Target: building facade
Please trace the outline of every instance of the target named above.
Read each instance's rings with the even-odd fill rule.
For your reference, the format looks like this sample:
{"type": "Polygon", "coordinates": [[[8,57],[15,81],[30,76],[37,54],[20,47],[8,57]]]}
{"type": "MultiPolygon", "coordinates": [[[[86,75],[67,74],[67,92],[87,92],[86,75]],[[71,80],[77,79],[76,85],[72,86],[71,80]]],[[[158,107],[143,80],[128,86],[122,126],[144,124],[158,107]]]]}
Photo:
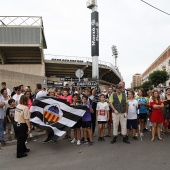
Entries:
{"type": "Polygon", "coordinates": [[[137,87],[141,85],[141,79],[142,75],[138,73],[137,73],[133,75],[132,80],[131,88],[137,87]]]}
{"type": "MultiPolygon", "coordinates": [[[[154,62],[146,69],[142,75],[142,84],[147,81],[148,81],[149,74],[153,72],[154,71],[159,70],[163,70],[167,71],[170,76],[170,45],[154,62]]],[[[163,86],[170,86],[170,78],[164,85],[160,85],[163,86]]]]}

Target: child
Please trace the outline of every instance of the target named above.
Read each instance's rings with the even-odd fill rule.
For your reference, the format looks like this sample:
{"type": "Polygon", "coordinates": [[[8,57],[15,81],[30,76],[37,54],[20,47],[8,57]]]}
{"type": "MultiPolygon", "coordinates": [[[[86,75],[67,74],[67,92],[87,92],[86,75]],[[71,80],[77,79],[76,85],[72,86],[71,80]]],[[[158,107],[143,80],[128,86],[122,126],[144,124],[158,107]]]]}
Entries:
{"type": "Polygon", "coordinates": [[[132,136],[134,137],[131,137],[135,140],[139,139],[136,137],[138,136],[137,133],[137,125],[138,127],[137,118],[137,113],[138,105],[138,101],[134,99],[135,93],[132,91],[131,90],[128,94],[128,110],[127,125],[127,135],[129,135],[131,127],[132,127],[132,136]]]}
{"type": "MultiPolygon", "coordinates": [[[[58,96],[60,95],[57,96],[57,97],[65,100],[71,104],[72,102],[72,95],[69,95],[68,89],[64,88],[63,91],[63,95],[58,96]]],[[[71,142],[71,136],[70,138],[71,130],[68,130],[66,133],[66,134],[64,138],[65,139],[69,139],[71,142]]]]}
{"type": "MultiPolygon", "coordinates": [[[[77,140],[77,145],[78,145],[82,144],[80,142],[81,133],[80,128],[82,124],[82,119],[81,119],[73,126],[74,132],[74,137],[72,141],[71,142],[71,143],[75,143],[77,140]]],[[[79,98],[78,94],[74,94],[72,97],[73,102],[71,102],[73,103],[69,105],[73,106],[77,106],[78,104],[78,98],[79,98]]]]}
{"type": "Polygon", "coordinates": [[[7,120],[8,124],[8,140],[12,140],[12,138],[10,134],[11,128],[12,123],[13,125],[13,126],[15,133],[15,139],[16,137],[16,133],[14,125],[14,121],[15,107],[15,100],[14,99],[10,99],[9,98],[8,103],[10,106],[7,108],[6,113],[7,120]]]}
{"type": "Polygon", "coordinates": [[[163,132],[166,136],[167,135],[168,129],[168,127],[170,123],[170,114],[169,105],[167,101],[164,101],[164,108],[162,108],[162,110],[164,117],[163,128],[163,132]]]}
{"type": "Polygon", "coordinates": [[[109,106],[107,102],[105,102],[105,96],[106,95],[102,94],[100,96],[100,102],[97,103],[96,113],[96,117],[98,122],[98,132],[99,136],[98,141],[105,141],[104,136],[105,125],[109,119],[109,106]]]}
{"type": "Polygon", "coordinates": [[[89,146],[92,146],[94,142],[93,142],[92,138],[91,123],[91,119],[92,121],[91,117],[91,113],[94,113],[94,109],[93,111],[92,107],[88,102],[88,97],[84,95],[82,98],[82,102],[85,107],[86,105],[88,109],[87,110],[82,118],[82,126],[84,134],[84,144],[89,144],[89,146]],[[89,137],[90,139],[89,143],[87,140],[87,133],[89,137]]]}

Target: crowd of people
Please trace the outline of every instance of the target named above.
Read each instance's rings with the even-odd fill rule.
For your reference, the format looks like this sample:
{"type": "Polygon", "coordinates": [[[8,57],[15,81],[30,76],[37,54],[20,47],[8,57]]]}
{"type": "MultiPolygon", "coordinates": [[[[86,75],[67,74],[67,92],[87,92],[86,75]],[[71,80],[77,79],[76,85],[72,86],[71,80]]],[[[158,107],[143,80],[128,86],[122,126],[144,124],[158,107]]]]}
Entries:
{"type": "MultiPolygon", "coordinates": [[[[14,138],[17,139],[17,158],[25,157],[30,150],[26,147],[25,143],[27,139],[28,134],[32,135],[31,132],[33,127],[30,122],[30,114],[29,110],[33,103],[34,99],[44,96],[50,96],[66,100],[72,106],[86,106],[87,110],[83,116],[72,128],[75,134],[71,134],[71,129],[66,132],[64,139],[68,139],[72,143],[76,143],[77,145],[86,144],[90,146],[94,145],[93,138],[94,136],[98,136],[98,142],[102,142],[105,141],[105,137],[112,137],[111,144],[117,143],[117,137],[121,135],[123,138],[123,142],[130,144],[129,137],[130,135],[134,141],[144,137],[144,131],[146,130],[151,131],[151,142],[155,141],[155,135],[157,135],[158,140],[163,141],[165,140],[161,137],[161,132],[167,135],[170,124],[170,87],[166,88],[166,93],[156,90],[152,90],[144,91],[142,88],[135,91],[127,90],[125,88],[125,83],[121,81],[121,82],[113,87],[109,87],[101,92],[98,86],[91,88],[86,88],[82,89],[78,87],[71,88],[67,86],[62,89],[58,88],[43,89],[41,84],[37,84],[35,92],[32,92],[29,86],[20,85],[14,88],[12,94],[5,82],[0,83],[2,86],[0,98],[0,144],[5,146],[4,135],[8,134],[8,140],[12,140],[11,134],[15,133],[14,138]],[[114,132],[110,132],[112,128],[114,132]]],[[[42,143],[47,143],[51,141],[50,135],[46,131],[47,137],[42,143]]]]}

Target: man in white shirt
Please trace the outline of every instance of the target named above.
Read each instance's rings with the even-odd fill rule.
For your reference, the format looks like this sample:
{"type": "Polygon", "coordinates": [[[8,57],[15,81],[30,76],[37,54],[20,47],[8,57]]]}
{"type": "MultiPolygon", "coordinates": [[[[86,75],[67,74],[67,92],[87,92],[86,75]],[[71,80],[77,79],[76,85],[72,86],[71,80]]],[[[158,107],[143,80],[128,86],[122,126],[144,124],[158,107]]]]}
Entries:
{"type": "Polygon", "coordinates": [[[20,97],[24,94],[22,93],[21,92],[20,87],[15,87],[16,94],[12,97],[15,101],[15,106],[17,106],[20,102],[20,97]]]}
{"type": "Polygon", "coordinates": [[[7,89],[7,94],[10,98],[11,94],[10,88],[9,90],[6,86],[6,82],[2,82],[1,84],[3,89],[4,88],[7,89]]]}
{"type": "Polygon", "coordinates": [[[47,93],[43,90],[42,89],[42,85],[41,84],[37,84],[36,86],[38,93],[36,94],[36,98],[43,97],[43,96],[47,96],[47,93]]]}

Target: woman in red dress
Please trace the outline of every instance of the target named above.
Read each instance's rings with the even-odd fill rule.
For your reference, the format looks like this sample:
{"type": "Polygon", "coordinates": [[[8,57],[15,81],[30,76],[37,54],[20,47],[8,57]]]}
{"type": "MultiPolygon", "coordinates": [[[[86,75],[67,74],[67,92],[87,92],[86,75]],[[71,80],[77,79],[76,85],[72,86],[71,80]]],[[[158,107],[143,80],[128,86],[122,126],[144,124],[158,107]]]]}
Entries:
{"type": "Polygon", "coordinates": [[[163,115],[162,109],[164,106],[163,102],[160,99],[160,98],[159,94],[157,90],[156,89],[153,93],[152,99],[151,99],[150,103],[150,107],[152,107],[152,112],[150,120],[153,123],[152,128],[152,137],[151,141],[153,142],[154,140],[156,130],[157,130],[158,140],[163,141],[163,140],[160,136],[161,125],[164,120],[163,115]]]}

